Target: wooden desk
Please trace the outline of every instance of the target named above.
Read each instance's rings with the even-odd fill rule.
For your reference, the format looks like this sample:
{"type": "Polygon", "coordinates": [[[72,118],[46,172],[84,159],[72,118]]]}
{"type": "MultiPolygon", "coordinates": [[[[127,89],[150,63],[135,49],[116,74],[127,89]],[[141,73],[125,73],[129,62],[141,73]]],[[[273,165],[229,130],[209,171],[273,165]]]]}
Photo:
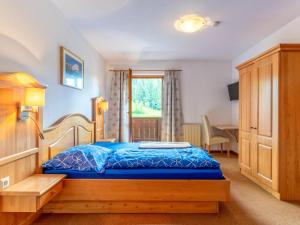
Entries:
{"type": "Polygon", "coordinates": [[[226,125],[219,125],[213,126],[216,128],[220,130],[223,130],[230,138],[236,140],[234,141],[238,142],[238,133],[239,127],[236,125],[228,124],[226,125]]]}
{"type": "Polygon", "coordinates": [[[63,180],[66,176],[62,174],[35,174],[7,188],[0,192],[0,212],[36,212],[48,202],[52,199],[62,190],[63,186],[63,180]]]}

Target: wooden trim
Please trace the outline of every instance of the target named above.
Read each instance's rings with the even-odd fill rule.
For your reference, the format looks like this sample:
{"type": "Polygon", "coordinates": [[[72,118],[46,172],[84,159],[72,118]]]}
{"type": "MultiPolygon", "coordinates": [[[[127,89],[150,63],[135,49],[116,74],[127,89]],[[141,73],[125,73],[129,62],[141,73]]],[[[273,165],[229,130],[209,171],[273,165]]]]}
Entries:
{"type": "Polygon", "coordinates": [[[132,142],[132,71],[133,70],[129,69],[128,78],[128,92],[129,108],[128,112],[129,114],[129,141],[132,142]]]}
{"type": "Polygon", "coordinates": [[[0,88],[13,88],[17,87],[28,88],[40,88],[44,89],[48,87],[46,86],[41,84],[34,78],[30,75],[26,73],[20,72],[3,72],[5,73],[0,73],[0,88]]]}
{"type": "Polygon", "coordinates": [[[43,209],[43,213],[218,213],[219,209],[218,202],[214,201],[204,202],[174,202],[170,201],[166,202],[160,202],[134,201],[129,202],[123,201],[110,201],[106,202],[96,201],[77,201],[57,202],[53,201],[47,205],[43,209]]]}
{"type": "Polygon", "coordinates": [[[66,115],[59,119],[55,122],[49,127],[45,129],[44,130],[45,133],[49,132],[60,127],[64,122],[65,121],[69,120],[70,118],[79,116],[80,117],[87,121],[85,122],[91,123],[95,123],[89,119],[84,115],[77,113],[74,114],[70,114],[66,115]]]}
{"type": "Polygon", "coordinates": [[[152,120],[150,119],[156,120],[160,120],[163,118],[161,117],[133,117],[133,119],[138,120],[145,120],[143,119],[148,120],[152,120]]]}
{"type": "Polygon", "coordinates": [[[132,75],[132,78],[135,79],[162,79],[165,77],[162,75],[132,75]]]}
{"type": "MultiPolygon", "coordinates": [[[[144,71],[147,72],[147,71],[151,72],[151,71],[155,72],[159,72],[170,71],[168,70],[131,70],[134,71],[142,71],[140,72],[144,71]]],[[[128,71],[128,69],[111,69],[108,71],[128,71]]],[[[171,70],[173,69],[169,69],[172,71],[183,71],[181,70],[175,69],[171,70]]]]}
{"type": "Polygon", "coordinates": [[[71,200],[76,201],[149,201],[156,201],[229,201],[230,180],[226,178],[223,180],[192,180],[186,179],[182,180],[154,179],[68,179],[64,180],[64,189],[55,199],[55,201],[67,201],[71,200]],[[94,194],[101,189],[101,194],[94,194]]]}
{"type": "Polygon", "coordinates": [[[261,59],[269,56],[277,52],[281,51],[300,51],[300,44],[279,44],[274,47],[265,51],[257,56],[252,58],[241,64],[236,67],[239,71],[240,70],[252,64],[261,59]]]}
{"type": "Polygon", "coordinates": [[[36,154],[40,151],[39,150],[38,148],[34,148],[18,153],[5,157],[1,158],[0,161],[0,166],[6,165],[7,164],[18,160],[26,157],[32,155],[36,154]]]}

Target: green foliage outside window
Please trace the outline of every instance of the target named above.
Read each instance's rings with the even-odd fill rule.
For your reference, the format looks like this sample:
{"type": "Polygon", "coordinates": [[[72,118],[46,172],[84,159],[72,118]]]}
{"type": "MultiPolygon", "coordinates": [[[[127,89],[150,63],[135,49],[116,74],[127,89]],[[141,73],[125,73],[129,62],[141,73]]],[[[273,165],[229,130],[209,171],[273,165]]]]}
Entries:
{"type": "Polygon", "coordinates": [[[133,78],[132,81],[132,117],[136,118],[155,117],[161,117],[162,113],[162,79],[158,78],[133,78]]]}

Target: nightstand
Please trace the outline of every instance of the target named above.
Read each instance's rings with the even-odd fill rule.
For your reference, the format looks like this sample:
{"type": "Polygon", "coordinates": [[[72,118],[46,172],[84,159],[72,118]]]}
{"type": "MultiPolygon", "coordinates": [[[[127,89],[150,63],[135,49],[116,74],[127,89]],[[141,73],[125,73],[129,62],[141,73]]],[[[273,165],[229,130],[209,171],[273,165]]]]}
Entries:
{"type": "Polygon", "coordinates": [[[103,139],[98,139],[97,142],[116,142],[116,138],[105,138],[103,139]]]}
{"type": "Polygon", "coordinates": [[[52,199],[62,190],[63,186],[63,180],[66,176],[62,174],[35,174],[7,188],[0,192],[0,212],[36,212],[52,199]]]}

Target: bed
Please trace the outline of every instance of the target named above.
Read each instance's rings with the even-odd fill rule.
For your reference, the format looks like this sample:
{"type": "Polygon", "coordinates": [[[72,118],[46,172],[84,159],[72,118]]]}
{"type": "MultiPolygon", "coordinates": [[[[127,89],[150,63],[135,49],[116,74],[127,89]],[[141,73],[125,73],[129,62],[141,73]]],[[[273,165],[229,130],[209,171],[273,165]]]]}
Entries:
{"type": "MultiPolygon", "coordinates": [[[[94,144],[94,146],[99,146],[111,150],[111,154],[120,150],[122,155],[118,160],[123,160],[126,164],[124,169],[122,165],[117,164],[117,168],[110,168],[106,169],[101,173],[93,170],[91,171],[84,171],[72,168],[60,168],[52,167],[46,164],[43,172],[47,174],[66,174],[68,179],[72,178],[73,179],[207,179],[209,180],[224,179],[222,172],[218,164],[216,168],[208,168],[206,164],[204,168],[180,168],[177,162],[174,167],[166,168],[166,163],[160,159],[166,155],[173,154],[174,151],[181,156],[178,152],[179,151],[186,153],[185,148],[181,149],[147,149],[141,149],[140,143],[121,143],[99,142],[94,144]],[[143,159],[148,163],[149,153],[152,157],[151,162],[155,161],[161,164],[158,168],[151,166],[150,168],[146,166],[142,167],[141,163],[143,159]],[[136,152],[141,153],[142,159],[139,159],[139,155],[133,154],[136,152]],[[127,155],[125,155],[123,150],[127,151],[127,155]],[[127,166],[129,160],[129,169],[127,166]],[[142,153],[146,152],[146,154],[142,153]]],[[[191,149],[188,153],[192,152],[195,148],[195,151],[205,151],[194,147],[186,149],[191,149]]],[[[176,163],[177,157],[171,157],[176,163]]],[[[209,154],[203,152],[205,156],[209,154]]],[[[110,156],[113,160],[115,157],[110,156]]],[[[112,160],[108,160],[109,163],[112,160]]],[[[120,161],[116,162],[120,164],[120,161]]],[[[108,154],[107,157],[109,159],[108,154]]]]}
{"type": "MultiPolygon", "coordinates": [[[[62,173],[67,174],[68,178],[64,180],[64,186],[63,191],[43,208],[43,213],[217,213],[219,210],[219,202],[229,201],[230,181],[222,175],[220,170],[206,170],[189,169],[185,170],[175,169],[130,169],[126,170],[111,169],[100,175],[95,173],[82,173],[74,171],[44,171],[47,173],[62,173]]],[[[95,123],[91,121],[84,116],[79,114],[74,114],[63,117],[52,126],[44,131],[45,139],[42,144],[42,157],[41,162],[45,162],[51,159],[64,150],[73,146],[85,144],[94,144],[95,136],[95,123]]],[[[121,143],[96,143],[96,144],[108,147],[108,146],[117,148],[121,143]]]]}

